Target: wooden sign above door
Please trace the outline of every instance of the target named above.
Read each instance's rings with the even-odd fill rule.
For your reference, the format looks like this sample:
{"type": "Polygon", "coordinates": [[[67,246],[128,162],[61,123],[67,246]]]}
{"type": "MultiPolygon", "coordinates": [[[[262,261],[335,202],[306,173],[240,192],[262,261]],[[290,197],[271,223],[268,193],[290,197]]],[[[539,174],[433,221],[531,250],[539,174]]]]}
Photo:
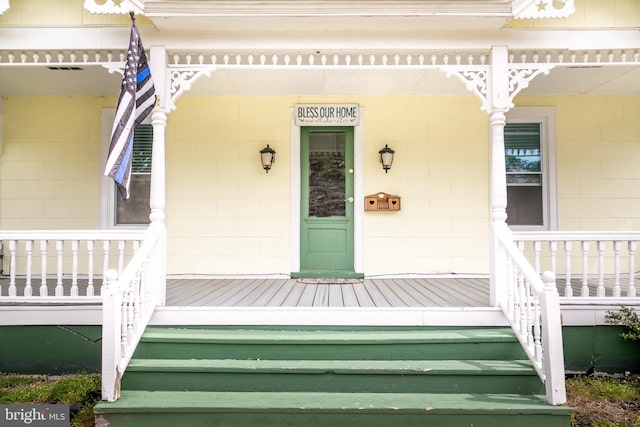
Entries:
{"type": "Polygon", "coordinates": [[[360,113],[359,104],[296,104],[294,107],[294,117],[296,126],[355,126],[359,125],[360,119],[360,113]]]}

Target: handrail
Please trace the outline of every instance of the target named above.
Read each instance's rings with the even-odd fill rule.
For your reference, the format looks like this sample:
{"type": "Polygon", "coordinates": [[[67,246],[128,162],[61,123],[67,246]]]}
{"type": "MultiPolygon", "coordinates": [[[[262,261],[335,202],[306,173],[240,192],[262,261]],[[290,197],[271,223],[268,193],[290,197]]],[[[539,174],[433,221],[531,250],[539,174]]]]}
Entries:
{"type": "Polygon", "coordinates": [[[596,240],[608,240],[612,241],[621,240],[640,240],[640,232],[634,231],[513,231],[514,240],[525,240],[529,241],[540,240],[556,240],[573,241],[596,240]]]}
{"type": "Polygon", "coordinates": [[[151,226],[139,249],[119,277],[117,271],[109,270],[106,275],[106,284],[103,289],[103,312],[102,369],[102,399],[111,402],[116,401],[120,395],[120,381],[160,298],[159,293],[161,292],[160,265],[163,261],[163,246],[165,231],[163,226],[151,226]]]}
{"type": "Polygon", "coordinates": [[[562,332],[559,298],[555,283],[555,275],[550,272],[544,272],[541,278],[515,244],[508,233],[496,232],[497,241],[506,254],[507,268],[507,285],[506,300],[500,301],[500,307],[508,319],[513,330],[539,376],[545,385],[546,401],[553,405],[559,405],[566,402],[562,332]]]}

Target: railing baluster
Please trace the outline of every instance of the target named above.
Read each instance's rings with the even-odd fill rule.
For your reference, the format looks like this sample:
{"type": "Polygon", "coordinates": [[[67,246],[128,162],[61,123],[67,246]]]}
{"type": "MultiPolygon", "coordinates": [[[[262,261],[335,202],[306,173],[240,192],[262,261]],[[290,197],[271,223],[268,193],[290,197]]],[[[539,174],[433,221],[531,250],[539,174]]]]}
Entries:
{"type": "Polygon", "coordinates": [[[128,302],[127,325],[126,339],[127,345],[127,352],[129,346],[132,341],[133,335],[134,316],[135,294],[135,289],[136,285],[135,281],[138,273],[133,277],[134,283],[128,283],[129,304],[128,302]]]}
{"type": "Polygon", "coordinates": [[[535,240],[534,243],[535,265],[534,263],[535,271],[539,274],[540,272],[540,266],[541,262],[540,258],[541,252],[541,241],[539,240],[535,240]]]}
{"type": "Polygon", "coordinates": [[[597,241],[598,259],[598,274],[597,297],[605,297],[604,276],[604,261],[606,245],[604,241],[597,241]]]}
{"type": "Polygon", "coordinates": [[[621,242],[619,241],[613,241],[614,259],[614,280],[613,297],[621,297],[620,276],[620,264],[621,242]]]}
{"type": "Polygon", "coordinates": [[[121,344],[121,349],[120,353],[124,355],[127,351],[128,341],[127,343],[128,331],[128,325],[129,321],[128,316],[128,309],[130,293],[129,288],[127,283],[127,286],[123,293],[122,306],[119,308],[122,312],[121,317],[122,321],[121,328],[121,339],[120,346],[121,344]]]}
{"type": "Polygon", "coordinates": [[[518,270],[516,272],[513,291],[514,303],[512,325],[515,330],[519,332],[520,328],[520,311],[521,307],[520,300],[521,295],[520,292],[520,286],[521,274],[518,270]]]}
{"type": "Polygon", "coordinates": [[[550,240],[549,245],[551,260],[551,270],[555,275],[557,272],[556,257],[557,253],[558,243],[557,241],[551,241],[550,240]]]}
{"type": "Polygon", "coordinates": [[[72,240],[71,244],[72,248],[72,285],[70,291],[70,295],[73,297],[77,297],[79,292],[78,289],[78,254],[79,244],[78,240],[72,240]]]}
{"type": "Polygon", "coordinates": [[[526,279],[524,275],[520,274],[519,277],[518,292],[519,290],[519,300],[520,308],[519,306],[520,316],[520,333],[527,333],[527,313],[526,304],[527,302],[525,290],[525,283],[524,283],[526,279]]]}
{"type": "Polygon", "coordinates": [[[635,256],[637,248],[637,241],[628,241],[629,261],[629,285],[627,295],[629,297],[636,297],[636,290],[634,281],[635,277],[635,256]]]}
{"type": "Polygon", "coordinates": [[[63,274],[63,260],[64,242],[61,240],[56,240],[57,264],[57,282],[55,290],[55,297],[61,297],[64,295],[63,280],[62,282],[63,274]]]}
{"type": "Polygon", "coordinates": [[[40,240],[41,264],[41,284],[39,292],[40,296],[48,296],[47,279],[47,248],[48,242],[45,240],[40,240]]]}
{"type": "Polygon", "coordinates": [[[26,254],[26,281],[24,291],[24,297],[31,297],[33,292],[32,287],[32,260],[33,244],[33,240],[26,240],[25,242],[26,248],[25,246],[26,254]]]}
{"type": "Polygon", "coordinates": [[[533,307],[531,287],[529,281],[525,279],[525,287],[526,309],[526,323],[527,345],[532,353],[534,349],[533,326],[533,307]]]}
{"type": "Polygon", "coordinates": [[[536,362],[540,365],[542,363],[543,351],[542,353],[541,330],[541,317],[540,298],[536,295],[533,300],[535,309],[534,316],[534,323],[533,327],[534,339],[534,350],[536,362]]]}
{"type": "Polygon", "coordinates": [[[103,243],[103,282],[101,290],[101,295],[102,293],[102,289],[104,286],[106,282],[106,272],[108,271],[109,261],[110,245],[110,241],[108,240],[104,240],[103,243]]]}
{"type": "Polygon", "coordinates": [[[124,266],[124,261],[125,245],[125,241],[121,240],[118,242],[118,246],[119,254],[118,263],[119,273],[123,272],[124,266]]]}
{"type": "Polygon", "coordinates": [[[94,288],[94,240],[88,240],[87,243],[88,268],[88,280],[86,294],[88,296],[94,296],[95,291],[94,288]]]}
{"type": "Polygon", "coordinates": [[[507,275],[509,283],[507,289],[507,313],[509,313],[509,316],[513,316],[514,310],[514,293],[513,291],[514,285],[517,279],[515,277],[515,270],[511,256],[507,256],[507,269],[508,273],[507,275]]]}
{"type": "Polygon", "coordinates": [[[582,280],[581,297],[589,297],[588,278],[588,263],[589,241],[582,241],[583,264],[582,267],[582,280]]]}
{"type": "Polygon", "coordinates": [[[137,325],[140,319],[141,299],[141,294],[140,294],[142,283],[142,276],[144,273],[145,262],[137,272],[135,278],[135,282],[133,288],[133,304],[132,323],[137,325]]]}
{"type": "Polygon", "coordinates": [[[9,297],[17,297],[16,276],[16,258],[17,244],[16,240],[9,240],[10,264],[10,280],[8,292],[9,297]]]}
{"type": "Polygon", "coordinates": [[[571,284],[572,277],[571,276],[571,270],[572,264],[571,259],[572,245],[571,241],[564,241],[565,259],[565,297],[573,297],[573,290],[571,284]]]}

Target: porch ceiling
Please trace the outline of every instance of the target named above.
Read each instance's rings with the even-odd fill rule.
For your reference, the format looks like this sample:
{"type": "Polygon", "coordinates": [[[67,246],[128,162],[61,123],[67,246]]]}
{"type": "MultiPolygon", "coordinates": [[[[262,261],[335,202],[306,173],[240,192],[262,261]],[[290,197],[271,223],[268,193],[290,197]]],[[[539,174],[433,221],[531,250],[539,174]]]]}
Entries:
{"type": "MultiPolygon", "coordinates": [[[[404,68],[326,69],[253,69],[219,68],[208,77],[201,78],[185,96],[273,96],[277,95],[294,96],[389,96],[466,95],[470,94],[456,77],[446,77],[445,73],[437,69],[404,68]]],[[[50,70],[46,66],[38,67],[0,66],[0,96],[44,95],[49,96],[117,96],[121,78],[117,73],[110,73],[99,65],[81,65],[79,70],[50,70]]],[[[537,76],[521,94],[551,95],[556,94],[569,95],[640,94],[640,64],[581,68],[557,67],[547,75],[537,76]]]]}

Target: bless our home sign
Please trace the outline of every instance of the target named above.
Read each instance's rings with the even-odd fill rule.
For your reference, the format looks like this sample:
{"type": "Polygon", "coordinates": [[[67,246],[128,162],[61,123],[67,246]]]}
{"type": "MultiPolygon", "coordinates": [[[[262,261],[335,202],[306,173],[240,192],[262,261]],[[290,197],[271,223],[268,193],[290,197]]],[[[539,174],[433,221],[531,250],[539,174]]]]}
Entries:
{"type": "Polygon", "coordinates": [[[296,104],[294,108],[295,126],[315,125],[313,126],[355,126],[359,125],[360,119],[360,110],[358,104],[296,104]]]}

